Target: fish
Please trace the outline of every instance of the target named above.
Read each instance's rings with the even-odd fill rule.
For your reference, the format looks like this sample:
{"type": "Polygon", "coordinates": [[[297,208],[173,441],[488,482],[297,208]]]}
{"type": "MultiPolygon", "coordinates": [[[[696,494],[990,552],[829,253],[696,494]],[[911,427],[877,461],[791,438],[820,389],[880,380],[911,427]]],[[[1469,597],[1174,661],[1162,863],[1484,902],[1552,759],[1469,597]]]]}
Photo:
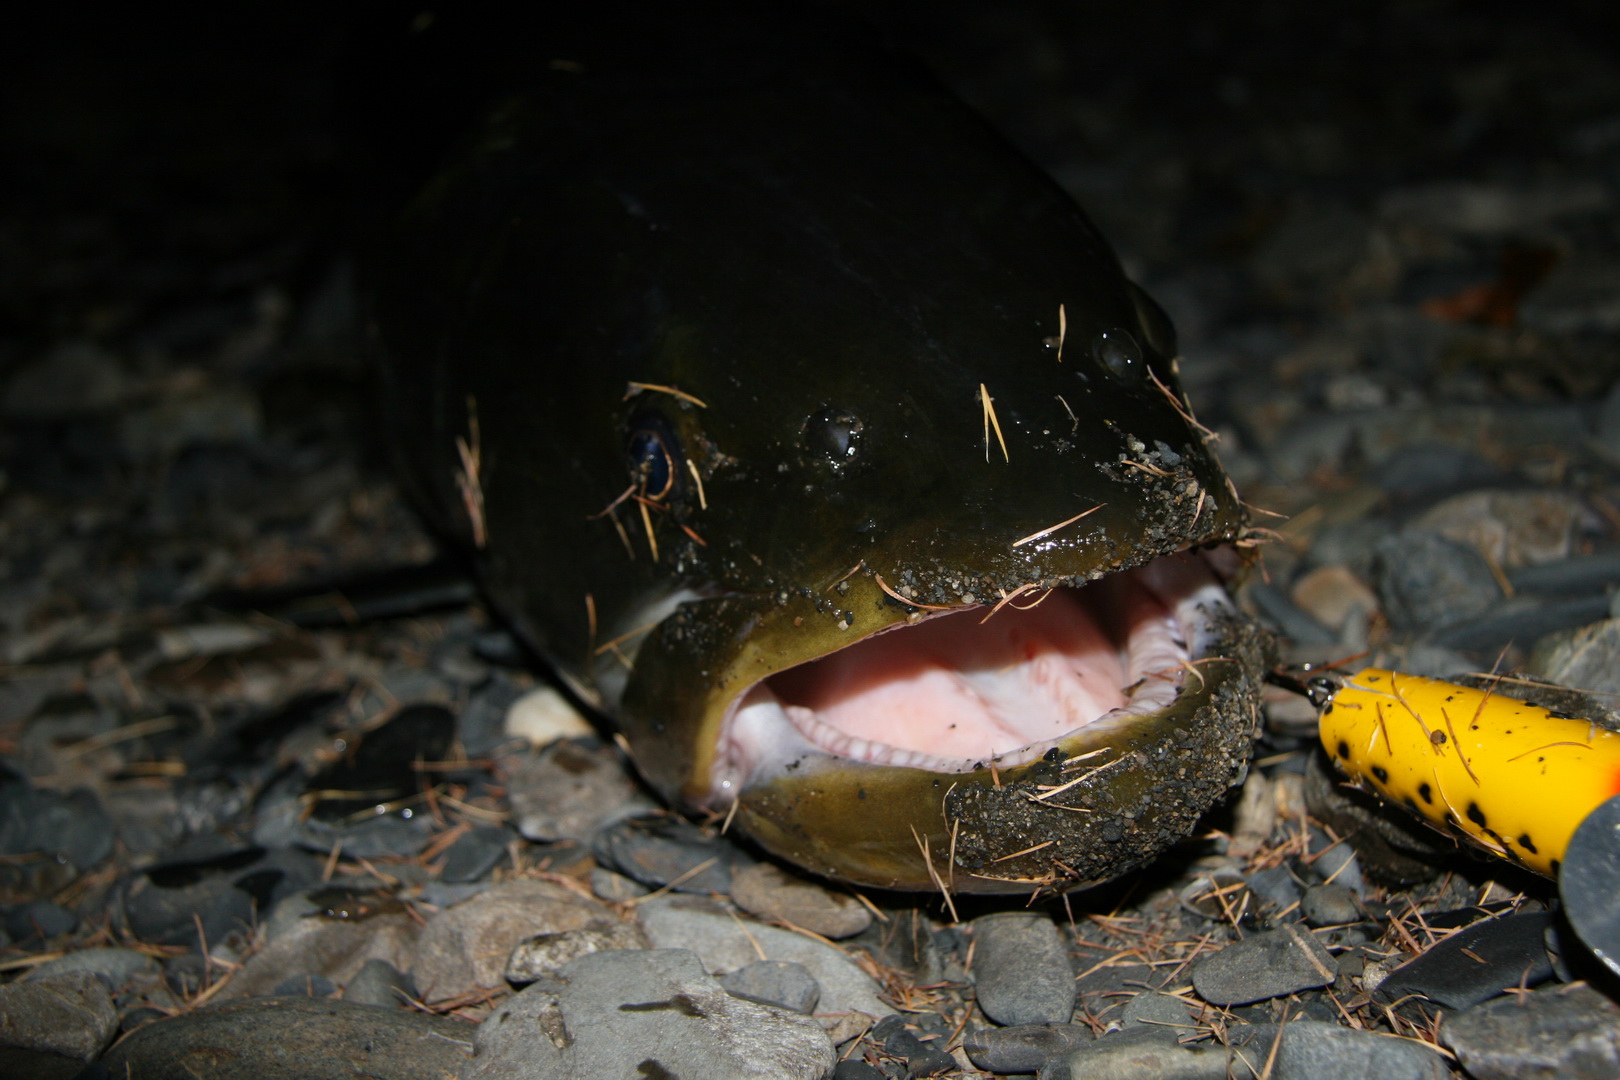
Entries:
{"type": "Polygon", "coordinates": [[[1315,691],[1321,703],[1320,740],[1329,757],[1355,783],[1410,811],[1435,829],[1544,876],[1555,879],[1577,828],[1597,807],[1620,792],[1620,735],[1594,719],[1553,709],[1501,692],[1494,683],[1481,687],[1369,667],[1349,677],[1322,677],[1315,691]]]}
{"type": "Polygon", "coordinates": [[[1230,601],[1225,584],[1243,569],[1255,531],[1181,388],[1174,328],[1070,196],[915,62],[886,47],[816,26],[762,32],[730,21],[699,32],[668,12],[664,22],[624,22],[614,34],[528,39],[495,101],[401,210],[386,214],[361,259],[370,346],[380,359],[382,403],[407,485],[434,525],[473,557],[491,604],[617,732],[640,773],[665,798],[816,874],[866,887],[969,893],[1041,892],[1107,880],[1156,859],[1246,775],[1268,642],[1230,601]]]}

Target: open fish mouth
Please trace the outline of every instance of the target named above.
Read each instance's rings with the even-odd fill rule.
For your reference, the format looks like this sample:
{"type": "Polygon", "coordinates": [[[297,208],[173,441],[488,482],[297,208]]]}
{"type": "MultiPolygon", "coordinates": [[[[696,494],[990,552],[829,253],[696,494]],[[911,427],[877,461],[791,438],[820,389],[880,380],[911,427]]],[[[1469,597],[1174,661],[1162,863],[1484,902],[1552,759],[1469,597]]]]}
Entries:
{"type": "Polygon", "coordinates": [[[997,605],[973,604],[924,613],[913,622],[887,627],[826,656],[775,673],[740,693],[723,721],[710,796],[718,799],[816,757],[945,773],[1016,767],[1041,759],[1083,728],[1100,733],[1170,708],[1217,636],[1221,619],[1232,617],[1233,607],[1208,557],[1183,551],[1079,585],[1024,590],[997,605]]]}

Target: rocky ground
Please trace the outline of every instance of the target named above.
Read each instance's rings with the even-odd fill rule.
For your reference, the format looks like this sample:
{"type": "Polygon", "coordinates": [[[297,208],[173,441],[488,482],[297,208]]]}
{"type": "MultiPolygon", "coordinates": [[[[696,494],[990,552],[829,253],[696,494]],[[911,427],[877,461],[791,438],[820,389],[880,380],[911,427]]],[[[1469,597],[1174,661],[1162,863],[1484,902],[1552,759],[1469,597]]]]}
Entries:
{"type": "MultiPolygon", "coordinates": [[[[0,1071],[9,1076],[820,1076],[1599,1077],[1620,1074],[1617,989],[1567,928],[1550,882],[1397,829],[1353,848],[1337,839],[1363,826],[1316,756],[1310,707],[1279,691],[1248,784],[1189,841],[1143,874],[1032,906],[862,892],[802,880],[702,827],[660,812],[606,742],[562,710],[542,671],[457,583],[428,575],[364,586],[360,574],[429,562],[435,550],[390,482],[352,333],[342,144],[328,110],[341,28],[282,6],[171,26],[62,12],[4,42],[0,308],[0,1071]]],[[[1276,532],[1241,601],[1280,632],[1289,661],[1359,659],[1424,674],[1515,668],[1601,695],[1620,692],[1611,594],[1620,570],[1620,26],[1604,5],[1478,5],[1442,1],[1312,7],[1279,2],[1085,11],[1051,3],[884,10],[881,17],[1082,201],[1179,326],[1188,390],[1260,524],[1276,532]]]]}

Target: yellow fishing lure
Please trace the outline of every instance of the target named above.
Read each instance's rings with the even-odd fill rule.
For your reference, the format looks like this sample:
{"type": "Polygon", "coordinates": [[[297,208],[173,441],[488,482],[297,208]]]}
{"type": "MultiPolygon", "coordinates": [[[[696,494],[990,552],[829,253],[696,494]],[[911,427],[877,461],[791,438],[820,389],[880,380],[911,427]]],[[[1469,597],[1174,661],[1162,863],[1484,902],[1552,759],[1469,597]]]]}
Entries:
{"type": "Polygon", "coordinates": [[[1389,800],[1400,803],[1437,828],[1465,837],[1495,854],[1554,878],[1573,834],[1583,819],[1601,803],[1620,792],[1620,736],[1593,723],[1496,693],[1384,669],[1370,668],[1343,680],[1323,707],[1319,732],[1323,747],[1345,773],[1389,800]]]}

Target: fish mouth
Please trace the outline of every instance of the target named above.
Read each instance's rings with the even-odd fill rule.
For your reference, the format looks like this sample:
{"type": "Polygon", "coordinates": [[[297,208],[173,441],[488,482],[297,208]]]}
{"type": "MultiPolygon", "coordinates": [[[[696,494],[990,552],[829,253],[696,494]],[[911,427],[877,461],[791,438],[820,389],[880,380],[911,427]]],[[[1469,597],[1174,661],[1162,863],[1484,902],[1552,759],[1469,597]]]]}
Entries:
{"type": "Polygon", "coordinates": [[[709,802],[720,806],[751,788],[808,766],[843,763],[957,774],[1025,765],[1052,754],[1081,732],[1090,742],[1172,708],[1234,610],[1222,584],[1229,548],[1177,552],[1089,581],[1024,587],[999,604],[966,604],[919,613],[914,620],[884,628],[833,652],[771,674],[738,693],[724,716],[710,774],[709,802]]]}

